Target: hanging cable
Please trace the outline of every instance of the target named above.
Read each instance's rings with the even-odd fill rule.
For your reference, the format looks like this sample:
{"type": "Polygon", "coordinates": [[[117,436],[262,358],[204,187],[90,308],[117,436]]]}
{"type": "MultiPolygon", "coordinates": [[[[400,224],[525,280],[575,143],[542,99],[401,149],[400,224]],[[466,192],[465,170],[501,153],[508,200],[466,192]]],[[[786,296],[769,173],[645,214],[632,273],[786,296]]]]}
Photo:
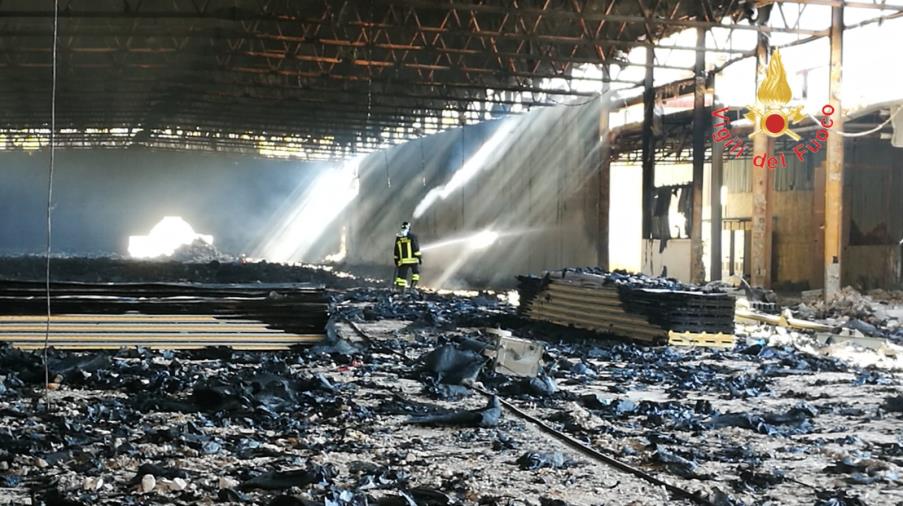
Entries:
{"type": "Polygon", "coordinates": [[[425,162],[424,152],[423,145],[426,137],[421,137],[418,142],[420,150],[421,179],[422,185],[424,188],[426,187],[425,162]]]}
{"type": "Polygon", "coordinates": [[[55,161],[56,100],[57,70],[58,9],[58,0],[54,0],[53,27],[52,54],[51,110],[51,115],[49,141],[50,159],[47,186],[46,230],[45,269],[45,284],[46,306],[47,311],[43,352],[43,358],[45,377],[45,392],[49,390],[50,379],[49,375],[48,352],[51,321],[51,262],[52,240],[52,214],[53,180],[55,161]]]}
{"type": "MultiPolygon", "coordinates": [[[[878,132],[894,119],[894,118],[903,108],[900,108],[893,112],[888,119],[879,125],[867,131],[855,132],[831,131],[834,133],[842,137],[863,137],[878,132]]],[[[819,125],[823,124],[818,118],[810,113],[808,113],[809,117],[819,125]]]]}
{"type": "Polygon", "coordinates": [[[387,153],[388,149],[384,149],[382,150],[384,157],[384,162],[386,177],[387,184],[387,188],[391,188],[391,179],[390,174],[389,161],[387,153]]]}

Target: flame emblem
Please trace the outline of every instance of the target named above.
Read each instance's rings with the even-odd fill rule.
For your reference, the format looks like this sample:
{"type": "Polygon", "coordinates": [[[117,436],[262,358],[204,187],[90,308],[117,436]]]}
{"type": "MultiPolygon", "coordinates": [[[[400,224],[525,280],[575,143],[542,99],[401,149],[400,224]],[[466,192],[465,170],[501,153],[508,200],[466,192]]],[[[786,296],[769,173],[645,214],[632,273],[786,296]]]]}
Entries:
{"type": "Polygon", "coordinates": [[[749,137],[752,137],[758,133],[763,132],[767,135],[775,138],[786,135],[797,141],[801,137],[790,129],[790,125],[798,123],[805,118],[802,106],[786,107],[792,98],[792,91],[787,81],[786,74],[779,51],[775,50],[768,65],[763,79],[757,91],[758,105],[748,106],[749,111],[745,116],[754,123],[755,127],[749,137]]]}

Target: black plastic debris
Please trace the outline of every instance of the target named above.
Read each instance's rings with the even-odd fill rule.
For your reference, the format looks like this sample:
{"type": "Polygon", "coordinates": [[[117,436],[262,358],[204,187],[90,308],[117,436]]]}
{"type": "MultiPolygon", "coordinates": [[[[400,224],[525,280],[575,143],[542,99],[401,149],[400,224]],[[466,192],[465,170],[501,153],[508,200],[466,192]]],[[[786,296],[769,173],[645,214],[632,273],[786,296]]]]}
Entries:
{"type": "Polygon", "coordinates": [[[598,373],[584,362],[581,361],[576,363],[571,367],[570,372],[573,374],[580,376],[584,376],[588,378],[596,378],[598,375],[598,373]]]}
{"type": "Polygon", "coordinates": [[[903,413],[903,396],[886,397],[880,407],[885,411],[890,412],[903,413]]]}
{"type": "Polygon", "coordinates": [[[816,493],[818,499],[815,504],[815,506],[868,506],[866,502],[865,502],[855,495],[850,495],[848,491],[844,489],[836,489],[838,490],[824,491],[820,491],[816,493]]]}
{"type": "Polygon", "coordinates": [[[544,468],[561,469],[574,466],[576,462],[560,452],[527,452],[520,456],[516,462],[522,470],[535,470],[544,468]]]}
{"type": "Polygon", "coordinates": [[[377,503],[378,506],[419,506],[410,495],[405,492],[401,492],[397,494],[391,494],[382,496],[377,503]]]}
{"type": "Polygon", "coordinates": [[[706,424],[708,428],[718,428],[731,426],[743,428],[769,435],[788,435],[809,433],[812,429],[811,421],[817,414],[817,410],[807,403],[801,402],[783,413],[767,413],[763,414],[737,413],[716,414],[711,417],[706,424]]]}
{"type": "Polygon", "coordinates": [[[336,324],[339,317],[335,315],[328,320],[325,327],[326,333],[324,342],[310,349],[310,353],[315,354],[321,353],[333,355],[350,356],[361,352],[355,345],[340,337],[336,328],[336,324]]]}
{"type": "Polygon", "coordinates": [[[0,488],[14,488],[18,486],[22,483],[22,477],[16,474],[2,474],[0,477],[0,488]]]}
{"type": "Polygon", "coordinates": [[[714,487],[710,497],[710,501],[713,506],[743,506],[746,504],[742,501],[737,499],[728,493],[719,489],[718,487],[714,487]]]}
{"type": "Polygon", "coordinates": [[[433,488],[425,487],[416,487],[411,489],[407,490],[408,495],[413,499],[417,505],[432,506],[444,506],[452,504],[456,502],[450,495],[442,491],[433,488]]]}
{"type": "Polygon", "coordinates": [[[217,494],[217,498],[222,502],[237,503],[248,502],[250,498],[245,494],[240,492],[233,489],[220,489],[217,494]]]}
{"type": "Polygon", "coordinates": [[[497,396],[493,396],[490,400],[486,407],[476,410],[413,417],[408,420],[409,423],[424,425],[446,425],[491,428],[498,424],[502,414],[501,404],[497,396]]]}
{"type": "Polygon", "coordinates": [[[195,350],[190,350],[186,353],[192,358],[198,360],[221,360],[223,361],[232,359],[233,355],[233,351],[231,348],[224,346],[215,346],[211,347],[206,347],[195,350]]]}
{"type": "Polygon", "coordinates": [[[322,502],[306,500],[306,499],[285,495],[278,495],[266,504],[269,506],[322,506],[322,502]]]}
{"type": "Polygon", "coordinates": [[[657,446],[652,456],[654,462],[661,464],[672,474],[686,478],[700,478],[697,472],[698,468],[698,463],[683,457],[661,446],[657,446]]]}
{"type": "Polygon", "coordinates": [[[359,474],[355,488],[357,490],[386,489],[404,488],[412,476],[406,470],[362,462],[354,462],[349,465],[349,471],[354,474],[359,474]]]}
{"type": "Polygon", "coordinates": [[[52,488],[43,496],[43,502],[45,506],[87,506],[85,503],[71,498],[63,494],[56,488],[52,488]]]}
{"type": "Polygon", "coordinates": [[[585,407],[591,409],[604,409],[610,405],[610,400],[601,397],[597,394],[585,394],[580,397],[579,402],[585,407]]]}
{"type": "Polygon", "coordinates": [[[888,376],[877,371],[869,370],[858,371],[852,383],[859,385],[889,385],[894,384],[893,380],[888,376]]]}
{"type": "Polygon", "coordinates": [[[50,361],[48,365],[50,370],[51,380],[56,376],[61,376],[64,381],[69,382],[76,381],[85,377],[101,369],[108,369],[111,364],[111,360],[109,356],[104,354],[87,354],[83,355],[76,355],[50,361]]]}
{"type": "Polygon", "coordinates": [[[401,490],[396,494],[392,494],[381,497],[377,503],[380,506],[445,506],[458,503],[457,501],[447,494],[438,490],[424,487],[418,487],[410,489],[401,490]]]}
{"type": "Polygon", "coordinates": [[[330,466],[325,466],[313,464],[304,469],[297,469],[282,471],[273,471],[260,474],[241,483],[242,490],[260,489],[267,490],[282,490],[294,487],[305,487],[314,484],[329,482],[336,474],[334,469],[330,466]]]}
{"type": "Polygon", "coordinates": [[[435,349],[421,358],[423,365],[423,371],[440,383],[453,384],[457,385],[474,381],[482,368],[486,361],[485,357],[472,351],[460,349],[452,344],[446,344],[435,349]]]}
{"type": "Polygon", "coordinates": [[[635,412],[638,407],[634,401],[627,399],[609,399],[600,397],[598,394],[585,394],[580,399],[581,404],[590,409],[605,411],[615,415],[624,415],[635,412]]]}
{"type": "Polygon", "coordinates": [[[784,470],[779,468],[773,469],[761,469],[749,464],[745,464],[737,467],[736,472],[737,479],[732,481],[735,490],[751,491],[756,493],[783,483],[786,479],[784,470]]]}
{"type": "Polygon", "coordinates": [[[241,409],[249,405],[249,400],[242,397],[237,389],[229,385],[210,385],[196,387],[193,391],[190,400],[199,410],[215,412],[241,409]]]}
{"type": "Polygon", "coordinates": [[[545,374],[541,374],[536,377],[527,379],[528,392],[532,395],[538,397],[544,397],[551,396],[558,392],[558,387],[553,378],[545,374]]]}
{"type": "MultiPolygon", "coordinates": [[[[321,498],[323,506],[369,506],[369,501],[368,497],[364,495],[351,490],[336,488],[331,488],[326,495],[321,498]]],[[[318,505],[321,502],[314,502],[310,501],[305,504],[318,505]]]]}
{"type": "Polygon", "coordinates": [[[490,383],[494,384],[497,392],[509,397],[520,397],[547,398],[555,396],[559,391],[556,381],[549,375],[542,373],[534,378],[514,378],[502,375],[495,375],[492,377],[483,377],[484,383],[490,383]]]}
{"type": "Polygon", "coordinates": [[[406,330],[432,329],[439,330],[451,330],[461,327],[493,327],[503,320],[513,320],[514,308],[510,306],[501,304],[497,297],[488,295],[471,298],[463,298],[448,294],[440,294],[429,292],[412,293],[400,295],[381,290],[367,289],[350,290],[342,295],[342,300],[359,303],[368,302],[372,304],[360,312],[360,316],[367,321],[376,321],[386,319],[397,319],[411,322],[406,330]]]}
{"type": "Polygon", "coordinates": [[[876,326],[857,318],[854,318],[847,321],[844,325],[844,327],[858,331],[866,336],[875,337],[883,337],[885,334],[876,327],[876,326]]]}

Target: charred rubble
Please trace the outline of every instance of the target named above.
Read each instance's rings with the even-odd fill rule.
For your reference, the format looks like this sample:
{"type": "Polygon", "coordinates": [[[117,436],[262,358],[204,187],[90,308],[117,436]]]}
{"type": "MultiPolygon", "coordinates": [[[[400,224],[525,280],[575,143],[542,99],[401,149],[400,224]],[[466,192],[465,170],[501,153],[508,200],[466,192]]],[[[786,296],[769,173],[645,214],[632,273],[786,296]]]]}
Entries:
{"type": "Polygon", "coordinates": [[[856,368],[840,360],[750,338],[728,351],[645,346],[525,321],[506,303],[490,293],[467,297],[427,293],[399,295],[383,289],[367,288],[332,293],[333,315],[324,345],[293,351],[262,354],[221,349],[187,351],[49,352],[49,373],[55,388],[45,392],[41,355],[0,347],[0,418],[0,497],[12,504],[58,504],[597,504],[601,497],[619,504],[693,503],[608,466],[580,450],[553,442],[527,420],[498,404],[502,398],[552,429],[697,495],[700,501],[715,504],[881,504],[898,494],[903,448],[898,431],[901,423],[900,378],[893,372],[856,368]],[[491,344],[491,328],[511,328],[516,336],[544,342],[541,374],[531,378],[499,374],[485,353],[491,344]]]}

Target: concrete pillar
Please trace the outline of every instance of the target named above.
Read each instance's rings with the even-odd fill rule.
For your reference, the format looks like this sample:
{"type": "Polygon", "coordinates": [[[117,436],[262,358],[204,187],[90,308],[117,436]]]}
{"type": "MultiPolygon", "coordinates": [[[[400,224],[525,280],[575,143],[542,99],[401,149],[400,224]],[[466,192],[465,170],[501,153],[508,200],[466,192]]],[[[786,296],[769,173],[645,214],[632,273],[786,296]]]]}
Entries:
{"type": "MultiPolygon", "coordinates": [[[[599,146],[600,161],[599,174],[598,235],[596,240],[597,246],[597,265],[605,270],[609,270],[609,243],[610,237],[609,226],[610,204],[610,188],[611,178],[610,171],[611,147],[609,141],[610,102],[609,91],[609,83],[605,82],[603,86],[599,124],[599,146]]],[[[609,77],[608,67],[606,65],[603,71],[605,78],[609,77]]]]}
{"type": "MultiPolygon", "coordinates": [[[[750,253],[751,284],[754,286],[771,287],[771,243],[773,223],[771,208],[771,203],[768,198],[772,175],[770,169],[763,167],[752,167],[752,223],[750,253]]],[[[763,76],[767,67],[768,46],[767,41],[763,34],[759,34],[759,38],[757,46],[757,89],[759,79],[763,76]]],[[[769,139],[764,133],[760,132],[753,137],[753,156],[769,152],[769,139]]]]}
{"type": "Polygon", "coordinates": [[[697,27],[696,56],[694,70],[695,78],[692,143],[693,161],[692,196],[692,218],[690,223],[691,273],[691,281],[695,283],[703,283],[705,279],[705,271],[703,259],[702,223],[703,201],[703,189],[705,154],[705,145],[709,123],[705,108],[706,81],[705,62],[705,42],[706,32],[705,28],[697,27]]]}
{"type": "Polygon", "coordinates": [[[710,203],[711,207],[711,226],[710,230],[711,240],[710,250],[711,280],[718,280],[722,279],[721,265],[722,257],[722,212],[721,189],[723,182],[723,144],[715,141],[712,145],[711,174],[710,203]]]}
{"type": "Polygon", "coordinates": [[[832,7],[832,24],[830,30],[830,62],[829,85],[829,104],[835,109],[831,117],[833,124],[827,141],[825,171],[824,260],[824,283],[826,300],[832,298],[838,294],[841,288],[841,268],[843,244],[843,229],[844,142],[843,138],[835,133],[843,130],[842,110],[840,97],[842,80],[843,25],[843,7],[832,7]]]}
{"type": "Polygon", "coordinates": [[[650,43],[646,48],[646,62],[643,99],[644,109],[644,118],[642,128],[642,232],[644,240],[650,238],[652,230],[652,215],[650,207],[652,199],[655,177],[655,169],[653,127],[654,102],[655,98],[654,83],[654,46],[650,43]]]}
{"type": "Polygon", "coordinates": [[[824,241],[825,237],[824,229],[825,223],[824,219],[825,215],[825,164],[822,162],[814,166],[813,183],[812,229],[813,239],[813,243],[811,251],[811,258],[817,259],[811,263],[810,282],[811,288],[823,288],[825,277],[825,263],[822,261],[825,250],[825,245],[824,241]]]}

